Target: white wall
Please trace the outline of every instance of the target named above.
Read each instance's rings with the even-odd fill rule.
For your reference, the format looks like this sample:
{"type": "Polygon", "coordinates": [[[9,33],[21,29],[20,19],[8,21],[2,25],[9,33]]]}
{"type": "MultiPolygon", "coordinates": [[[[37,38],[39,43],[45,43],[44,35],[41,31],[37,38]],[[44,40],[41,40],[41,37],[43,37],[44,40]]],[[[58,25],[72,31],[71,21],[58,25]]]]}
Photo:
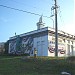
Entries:
{"type": "Polygon", "coordinates": [[[75,56],[75,41],[73,40],[70,40],[69,44],[67,39],[65,42],[66,48],[66,56],[75,56]],[[71,42],[73,41],[73,43],[71,42]],[[73,45],[73,49],[72,47],[73,45]]]}
{"type": "MultiPolygon", "coordinates": [[[[48,39],[48,56],[54,57],[55,55],[55,40],[54,36],[51,35],[51,37],[49,34],[48,39]],[[52,40],[52,38],[53,38],[53,39],[52,40]],[[52,52],[52,50],[53,50],[53,51],[52,52]]],[[[59,40],[58,45],[58,57],[62,57],[65,56],[66,53],[64,52],[66,51],[65,44],[64,44],[62,39],[60,38],[58,38],[58,42],[59,40]],[[61,39],[61,43],[60,41],[61,39]]]]}
{"type": "MultiPolygon", "coordinates": [[[[53,36],[49,36],[48,34],[48,48],[50,45],[49,46],[50,42],[51,41],[53,36]]],[[[48,56],[50,56],[54,57],[55,56],[54,53],[50,53],[49,48],[48,50],[48,56]]]]}
{"type": "Polygon", "coordinates": [[[8,53],[10,53],[10,42],[9,45],[8,53]]]}
{"type": "Polygon", "coordinates": [[[73,48],[74,52],[74,57],[75,55],[75,42],[74,40],[73,48]]]}
{"type": "Polygon", "coordinates": [[[47,36],[42,36],[34,38],[34,48],[38,49],[37,50],[37,56],[48,56],[48,36],[46,35],[47,36]]]}

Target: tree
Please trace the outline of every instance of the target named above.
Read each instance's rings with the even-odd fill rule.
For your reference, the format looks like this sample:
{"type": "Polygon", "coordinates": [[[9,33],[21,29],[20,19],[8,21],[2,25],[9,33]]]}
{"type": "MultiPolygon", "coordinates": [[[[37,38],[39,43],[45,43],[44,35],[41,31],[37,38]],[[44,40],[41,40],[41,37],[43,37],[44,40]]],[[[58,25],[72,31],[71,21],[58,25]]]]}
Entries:
{"type": "Polygon", "coordinates": [[[5,50],[4,54],[8,54],[9,46],[9,40],[6,42],[5,42],[4,46],[5,50]]]}

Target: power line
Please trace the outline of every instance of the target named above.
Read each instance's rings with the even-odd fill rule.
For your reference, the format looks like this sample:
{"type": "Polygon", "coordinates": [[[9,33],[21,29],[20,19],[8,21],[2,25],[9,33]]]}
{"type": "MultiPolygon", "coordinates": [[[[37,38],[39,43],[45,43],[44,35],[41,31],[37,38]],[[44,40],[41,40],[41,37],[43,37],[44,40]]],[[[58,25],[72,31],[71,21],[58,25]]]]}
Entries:
{"type": "Polygon", "coordinates": [[[37,7],[30,5],[29,5],[25,3],[13,0],[10,1],[17,3],[18,4],[25,5],[23,6],[27,5],[33,8],[38,9],[49,12],[48,10],[41,9],[37,7]]]}
{"type": "MultiPolygon", "coordinates": [[[[2,7],[3,7],[15,10],[24,12],[35,15],[40,16],[42,15],[39,14],[27,11],[20,9],[15,8],[3,5],[0,5],[2,7]]],[[[43,17],[49,18],[51,17],[45,16],[43,14],[43,17]]]]}
{"type": "Polygon", "coordinates": [[[62,23],[62,27],[64,25],[64,21],[62,16],[62,12],[59,7],[59,16],[62,23]]]}
{"type": "MultiPolygon", "coordinates": [[[[13,0],[11,1],[22,5],[28,5],[24,3],[13,0]]],[[[28,6],[32,7],[33,6],[29,5],[28,6]]],[[[38,7],[34,7],[32,8],[36,8],[38,7]]]]}

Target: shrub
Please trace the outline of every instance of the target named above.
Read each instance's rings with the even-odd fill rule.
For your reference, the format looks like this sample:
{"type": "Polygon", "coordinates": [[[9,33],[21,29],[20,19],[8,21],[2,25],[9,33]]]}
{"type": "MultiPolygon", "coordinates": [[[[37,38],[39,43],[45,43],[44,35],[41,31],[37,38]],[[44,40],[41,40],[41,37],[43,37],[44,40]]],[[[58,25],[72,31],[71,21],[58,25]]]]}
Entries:
{"type": "Polygon", "coordinates": [[[71,56],[67,57],[67,60],[73,62],[75,61],[75,56],[71,56]]]}

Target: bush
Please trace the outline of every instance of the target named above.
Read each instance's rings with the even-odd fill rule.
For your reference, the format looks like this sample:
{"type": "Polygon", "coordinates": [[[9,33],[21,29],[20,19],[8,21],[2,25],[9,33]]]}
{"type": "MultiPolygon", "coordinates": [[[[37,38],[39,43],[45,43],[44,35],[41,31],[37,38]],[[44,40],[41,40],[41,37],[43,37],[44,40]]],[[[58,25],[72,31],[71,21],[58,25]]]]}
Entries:
{"type": "Polygon", "coordinates": [[[75,56],[71,56],[67,57],[67,60],[70,61],[75,61],[75,56]]]}

